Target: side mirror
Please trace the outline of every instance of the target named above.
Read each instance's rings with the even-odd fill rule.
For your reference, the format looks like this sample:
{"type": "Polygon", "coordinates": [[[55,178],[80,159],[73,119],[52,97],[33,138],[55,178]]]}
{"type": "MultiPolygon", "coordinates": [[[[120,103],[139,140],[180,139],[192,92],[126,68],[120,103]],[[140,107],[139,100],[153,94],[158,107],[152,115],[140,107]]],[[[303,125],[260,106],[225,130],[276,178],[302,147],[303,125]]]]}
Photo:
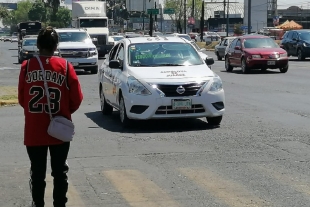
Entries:
{"type": "Polygon", "coordinates": [[[119,61],[120,60],[111,60],[109,63],[109,67],[112,69],[121,69],[121,65],[119,61]]]}
{"type": "Polygon", "coordinates": [[[241,47],[239,46],[235,46],[235,48],[233,49],[237,50],[241,50],[241,47]]]}
{"type": "Polygon", "coordinates": [[[214,64],[214,59],[212,57],[208,57],[205,59],[205,63],[209,66],[214,64]]]}

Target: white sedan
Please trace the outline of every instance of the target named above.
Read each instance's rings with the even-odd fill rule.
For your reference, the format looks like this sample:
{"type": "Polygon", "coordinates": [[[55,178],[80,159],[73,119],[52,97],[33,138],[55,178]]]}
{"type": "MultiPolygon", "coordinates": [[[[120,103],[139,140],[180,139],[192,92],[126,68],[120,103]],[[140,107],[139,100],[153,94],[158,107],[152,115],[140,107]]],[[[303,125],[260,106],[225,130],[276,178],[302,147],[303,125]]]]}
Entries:
{"type": "Polygon", "coordinates": [[[126,38],[121,40],[114,46],[109,55],[103,63],[98,74],[101,105],[101,109],[102,113],[108,115],[112,114],[114,108],[120,111],[120,120],[123,125],[128,125],[131,119],[145,120],[150,119],[183,118],[197,118],[206,117],[208,123],[212,125],[220,125],[225,109],[225,97],[221,78],[211,70],[207,65],[211,65],[215,62],[212,58],[202,59],[195,48],[187,41],[177,37],[139,37],[135,38],[126,38]]]}

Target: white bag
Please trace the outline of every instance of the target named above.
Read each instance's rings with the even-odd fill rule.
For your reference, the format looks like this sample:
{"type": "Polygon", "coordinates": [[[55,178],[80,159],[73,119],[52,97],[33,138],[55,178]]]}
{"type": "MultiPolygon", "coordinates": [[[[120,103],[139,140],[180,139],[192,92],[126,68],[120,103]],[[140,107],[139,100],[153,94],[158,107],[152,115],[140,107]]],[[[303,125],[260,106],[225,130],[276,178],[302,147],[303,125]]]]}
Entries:
{"type": "Polygon", "coordinates": [[[42,63],[39,57],[37,56],[36,56],[43,74],[45,91],[47,98],[49,113],[50,118],[51,120],[48,128],[47,133],[51,136],[65,142],[69,142],[72,141],[74,134],[74,129],[75,127],[73,123],[68,119],[62,116],[60,116],[52,117],[50,102],[50,95],[48,89],[48,85],[44,75],[45,73],[42,63]]]}

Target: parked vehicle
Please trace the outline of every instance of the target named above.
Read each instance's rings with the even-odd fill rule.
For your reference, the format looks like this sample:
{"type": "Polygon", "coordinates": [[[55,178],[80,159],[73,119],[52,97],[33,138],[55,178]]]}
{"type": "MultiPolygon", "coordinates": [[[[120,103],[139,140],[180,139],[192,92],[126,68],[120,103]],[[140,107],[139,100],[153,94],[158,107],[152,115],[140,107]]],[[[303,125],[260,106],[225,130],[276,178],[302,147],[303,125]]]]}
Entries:
{"type": "Polygon", "coordinates": [[[260,69],[264,71],[268,69],[280,69],[280,73],[286,73],[289,67],[288,60],[287,52],[281,48],[279,46],[274,40],[269,37],[260,35],[248,35],[244,36],[236,37],[230,44],[228,48],[227,46],[225,57],[225,67],[227,72],[231,72],[234,67],[241,67],[243,73],[248,73],[252,69],[260,69]]]}
{"type": "Polygon", "coordinates": [[[310,57],[310,30],[292,30],[286,32],[283,37],[280,44],[281,47],[287,51],[288,56],[297,56],[299,60],[303,60],[308,57],[310,57]]]}
{"type": "Polygon", "coordinates": [[[216,55],[218,60],[223,60],[221,59],[225,57],[225,52],[227,47],[234,38],[235,40],[235,37],[227,37],[223,38],[219,44],[215,46],[215,50],[214,51],[216,55]]]}
{"type": "MultiPolygon", "coordinates": [[[[221,39],[220,35],[219,35],[215,32],[203,32],[203,39],[202,41],[205,42],[219,41],[221,39]]],[[[196,37],[196,39],[194,39],[198,42],[201,42],[201,36],[200,32],[196,37]]]]}
{"type": "Polygon", "coordinates": [[[22,63],[25,60],[27,60],[33,57],[33,56],[38,54],[37,41],[37,37],[35,36],[31,36],[29,37],[25,36],[22,41],[21,47],[18,53],[18,63],[22,63]]]}

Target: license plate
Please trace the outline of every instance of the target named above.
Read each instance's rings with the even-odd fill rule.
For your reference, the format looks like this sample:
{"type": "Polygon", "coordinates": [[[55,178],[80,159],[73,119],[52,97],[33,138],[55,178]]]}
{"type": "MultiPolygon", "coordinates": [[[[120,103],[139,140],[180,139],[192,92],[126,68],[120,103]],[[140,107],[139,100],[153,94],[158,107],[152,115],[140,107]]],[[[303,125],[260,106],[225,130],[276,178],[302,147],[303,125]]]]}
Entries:
{"type": "Polygon", "coordinates": [[[275,61],[267,61],[267,65],[275,65],[275,61]]]}
{"type": "Polygon", "coordinates": [[[74,66],[78,66],[80,64],[76,62],[72,62],[70,63],[74,66]]]}
{"type": "Polygon", "coordinates": [[[173,99],[172,102],[172,109],[180,110],[185,109],[191,109],[192,105],[192,100],[190,99],[173,99]]]}

